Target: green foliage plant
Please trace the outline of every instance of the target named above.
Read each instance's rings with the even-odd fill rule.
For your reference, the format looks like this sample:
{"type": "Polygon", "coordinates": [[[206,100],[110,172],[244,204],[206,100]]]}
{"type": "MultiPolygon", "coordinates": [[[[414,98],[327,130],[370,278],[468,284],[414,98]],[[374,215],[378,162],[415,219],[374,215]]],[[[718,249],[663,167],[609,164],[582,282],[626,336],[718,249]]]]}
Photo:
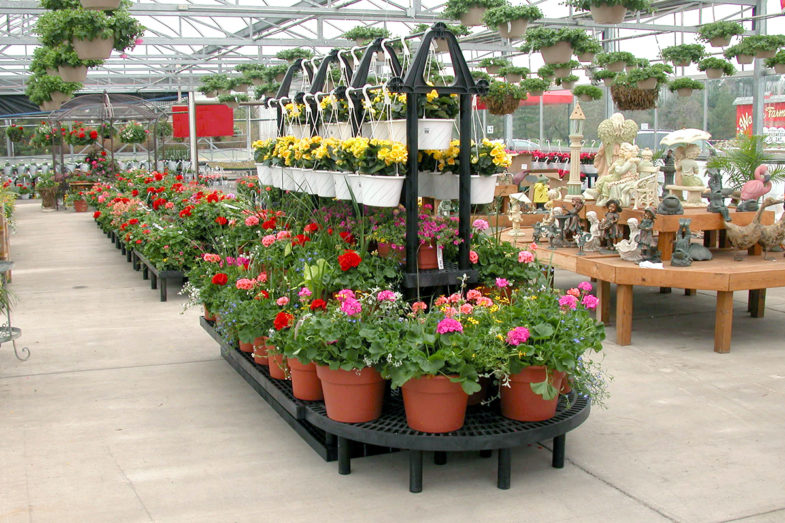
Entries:
{"type": "Polygon", "coordinates": [[[665,48],[660,52],[663,60],[671,62],[675,65],[680,66],[685,66],[693,63],[697,63],[705,56],[706,52],[704,46],[700,44],[683,44],[665,48]]]}
{"type": "Polygon", "coordinates": [[[488,9],[504,5],[505,0],[448,0],[442,13],[443,16],[448,19],[456,20],[469,11],[472,7],[483,7],[488,9]]]}
{"type": "Polygon", "coordinates": [[[700,71],[705,71],[708,69],[718,69],[723,71],[726,76],[734,76],[736,69],[729,61],[714,57],[710,57],[704,59],[699,62],[698,67],[700,71]]]}

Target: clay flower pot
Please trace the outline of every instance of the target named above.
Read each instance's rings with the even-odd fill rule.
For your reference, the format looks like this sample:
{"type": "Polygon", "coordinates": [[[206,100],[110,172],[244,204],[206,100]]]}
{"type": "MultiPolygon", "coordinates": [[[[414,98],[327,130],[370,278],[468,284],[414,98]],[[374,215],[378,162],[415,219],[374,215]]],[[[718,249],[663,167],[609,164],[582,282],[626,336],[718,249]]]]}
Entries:
{"type": "Polygon", "coordinates": [[[509,39],[516,39],[520,38],[525,34],[529,21],[526,19],[521,19],[517,20],[513,20],[502,24],[497,27],[497,29],[501,37],[509,39]]]}
{"type": "Polygon", "coordinates": [[[468,399],[468,395],[463,390],[460,383],[453,383],[447,376],[423,376],[408,381],[402,385],[403,398],[407,422],[412,429],[431,433],[443,433],[455,431],[463,426],[468,399]]]}
{"type": "Polygon", "coordinates": [[[205,320],[210,321],[216,321],[216,316],[209,311],[206,304],[203,304],[204,310],[204,316],[205,320]]]}
{"type": "Polygon", "coordinates": [[[657,86],[657,79],[655,78],[647,78],[649,79],[638,81],[636,86],[640,89],[655,89],[657,86]]]}
{"type": "Polygon", "coordinates": [[[268,365],[268,350],[271,346],[267,345],[268,336],[262,336],[254,339],[253,344],[253,356],[255,363],[262,365],[268,365]]]}
{"type": "Polygon", "coordinates": [[[722,77],[724,73],[722,69],[718,69],[708,68],[705,72],[707,76],[707,78],[712,79],[718,79],[722,77]]]}
{"type": "Polygon", "coordinates": [[[296,358],[288,358],[287,361],[291,374],[293,394],[295,398],[307,401],[316,401],[324,398],[320,381],[316,373],[316,368],[315,363],[303,364],[296,358]]]}
{"type": "Polygon", "coordinates": [[[572,47],[570,42],[562,41],[553,46],[540,49],[540,52],[546,64],[556,64],[569,62],[572,52],[572,47]]]}
{"type": "Polygon", "coordinates": [[[384,381],[377,370],[367,367],[362,369],[348,371],[340,369],[333,370],[325,366],[317,366],[317,375],[321,381],[327,415],[330,419],[347,423],[360,423],[375,420],[381,415],[384,391],[384,381]]]}
{"type": "Polygon", "coordinates": [[[287,379],[286,372],[287,365],[284,361],[284,357],[282,353],[268,353],[268,360],[270,377],[276,379],[283,380],[287,379]]]}
{"type": "Polygon", "coordinates": [[[677,89],[677,92],[678,96],[683,97],[688,97],[692,95],[693,89],[688,87],[684,88],[681,88],[677,89]]]}
{"type": "Polygon", "coordinates": [[[615,72],[619,73],[624,71],[626,66],[625,62],[621,61],[617,61],[619,62],[614,62],[607,64],[606,69],[609,71],[615,72]]]}
{"type": "Polygon", "coordinates": [[[240,351],[247,353],[252,353],[254,349],[252,343],[248,342],[244,342],[240,341],[239,343],[239,347],[240,351]]]}
{"type": "Polygon", "coordinates": [[[432,244],[427,245],[421,245],[418,251],[418,270],[425,270],[438,269],[438,264],[437,247],[432,244]]]}
{"type": "Polygon", "coordinates": [[[627,8],[621,5],[615,5],[611,6],[605,5],[591,5],[590,9],[593,20],[599,24],[617,24],[623,21],[627,11],[627,8]]]}
{"type": "Polygon", "coordinates": [[[745,55],[741,54],[736,56],[737,63],[740,65],[747,65],[752,64],[755,57],[752,55],[745,55]]]}
{"type": "Polygon", "coordinates": [[[482,25],[482,19],[486,9],[485,7],[475,7],[468,8],[470,9],[460,17],[461,24],[469,27],[482,25]]]}
{"type": "MultiPolygon", "coordinates": [[[[546,369],[542,366],[531,366],[514,375],[510,376],[510,387],[501,386],[501,412],[504,417],[520,421],[541,421],[549,419],[555,415],[558,402],[558,394],[552,400],[546,400],[541,396],[533,392],[530,385],[534,383],[540,383],[544,381],[546,376],[546,369]]],[[[557,390],[561,388],[562,374],[551,371],[548,374],[550,382],[557,390]]]]}
{"type": "Polygon", "coordinates": [[[713,47],[725,47],[729,45],[731,41],[731,37],[717,37],[710,39],[710,45],[713,47]]]}

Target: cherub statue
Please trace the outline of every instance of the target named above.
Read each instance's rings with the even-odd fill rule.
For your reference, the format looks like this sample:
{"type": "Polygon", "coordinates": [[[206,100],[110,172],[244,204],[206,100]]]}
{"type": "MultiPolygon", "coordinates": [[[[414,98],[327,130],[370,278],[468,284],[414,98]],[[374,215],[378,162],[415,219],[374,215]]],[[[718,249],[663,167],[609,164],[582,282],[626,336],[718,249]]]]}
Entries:
{"type": "Polygon", "coordinates": [[[601,140],[602,144],[595,159],[595,165],[598,170],[598,180],[603,176],[609,173],[610,167],[618,157],[620,147],[622,143],[633,143],[638,133],[639,128],[636,122],[627,119],[620,113],[615,113],[609,118],[601,122],[598,126],[598,136],[601,140]],[[598,166],[597,158],[601,158],[598,166]],[[604,165],[600,163],[604,161],[604,165]]]}
{"type": "Polygon", "coordinates": [[[512,231],[508,234],[512,237],[519,237],[525,235],[520,229],[520,225],[522,221],[522,213],[520,207],[520,203],[516,200],[511,200],[510,208],[507,214],[509,218],[512,225],[512,231]]]}
{"type": "Polygon", "coordinates": [[[584,206],[583,199],[579,197],[572,198],[573,207],[567,211],[568,218],[565,223],[564,228],[565,239],[568,241],[573,240],[583,232],[581,225],[581,219],[580,214],[584,206]]]}
{"type": "Polygon", "coordinates": [[[695,144],[691,144],[685,147],[679,147],[677,150],[677,158],[679,149],[683,149],[683,158],[676,164],[677,170],[681,176],[681,180],[680,184],[684,186],[697,187],[703,187],[704,185],[699,175],[699,166],[696,160],[700,152],[700,147],[695,144]]]}
{"type": "Polygon", "coordinates": [[[586,218],[589,224],[589,239],[584,243],[583,250],[587,252],[595,252],[600,250],[601,244],[601,237],[600,224],[596,211],[588,211],[586,214],[586,218]]]}

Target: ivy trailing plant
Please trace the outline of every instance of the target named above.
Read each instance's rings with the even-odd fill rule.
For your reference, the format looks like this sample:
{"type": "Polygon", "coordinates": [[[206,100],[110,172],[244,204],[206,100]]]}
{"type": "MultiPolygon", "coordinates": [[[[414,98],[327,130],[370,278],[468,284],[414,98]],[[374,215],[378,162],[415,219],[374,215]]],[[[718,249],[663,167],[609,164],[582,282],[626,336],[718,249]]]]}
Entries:
{"type": "Polygon", "coordinates": [[[501,115],[513,113],[518,106],[520,101],[527,98],[527,90],[522,87],[510,83],[499,81],[495,81],[491,83],[487,94],[480,99],[485,103],[488,109],[491,114],[501,115]]]}
{"type": "Polygon", "coordinates": [[[669,83],[669,87],[670,91],[674,92],[680,89],[685,89],[700,90],[704,89],[704,85],[702,82],[686,77],[681,77],[683,78],[678,78],[669,83]]]}
{"type": "Polygon", "coordinates": [[[602,81],[608,79],[615,79],[619,73],[611,71],[605,69],[601,69],[593,72],[593,77],[595,80],[602,81]]]}
{"type": "Polygon", "coordinates": [[[35,74],[46,74],[47,70],[52,70],[57,68],[56,53],[54,48],[47,46],[42,46],[36,48],[33,52],[33,54],[30,66],[30,71],[35,74]]]}
{"type": "Polygon", "coordinates": [[[704,46],[700,44],[683,44],[664,48],[661,52],[661,56],[663,60],[671,62],[677,66],[686,66],[692,63],[697,63],[705,56],[706,52],[704,46]]]}
{"type": "Polygon", "coordinates": [[[639,82],[654,78],[657,80],[657,87],[668,82],[668,75],[673,73],[673,68],[667,64],[655,64],[650,66],[638,68],[630,71],[624,75],[620,75],[616,77],[623,76],[623,81],[627,82],[631,85],[635,85],[639,82]]]}
{"type": "Polygon", "coordinates": [[[83,65],[89,67],[97,67],[103,64],[103,60],[81,60],[72,46],[68,43],[63,43],[53,48],[54,56],[54,61],[57,66],[63,65],[64,66],[77,67],[83,65]]]}
{"type": "Polygon", "coordinates": [[[729,61],[714,57],[710,57],[704,59],[699,62],[698,67],[699,71],[705,71],[709,69],[714,69],[721,70],[724,75],[731,76],[735,74],[736,68],[729,61]]]}
{"type": "Polygon", "coordinates": [[[462,15],[466,14],[472,7],[483,7],[487,9],[502,6],[505,2],[505,0],[448,0],[442,13],[445,18],[455,20],[460,19],[462,15]]]}
{"type": "Polygon", "coordinates": [[[313,58],[314,54],[311,50],[303,48],[292,48],[290,49],[286,49],[279,52],[274,56],[279,59],[284,60],[291,63],[298,59],[309,59],[313,58]]]}
{"type": "Polygon", "coordinates": [[[25,93],[31,102],[37,105],[41,105],[52,100],[52,94],[57,92],[69,95],[81,88],[82,84],[77,82],[66,82],[58,76],[36,74],[32,76],[28,81],[25,93]]]}
{"type": "Polygon", "coordinates": [[[591,85],[580,85],[572,88],[573,95],[578,97],[584,99],[584,102],[588,97],[592,100],[597,100],[601,99],[603,95],[603,91],[601,88],[591,85]]]}
{"type": "Polygon", "coordinates": [[[348,40],[353,40],[359,45],[366,45],[375,39],[380,37],[383,38],[390,38],[391,34],[387,29],[379,27],[358,26],[342,34],[342,37],[348,40]]]}
{"type": "Polygon", "coordinates": [[[537,6],[523,5],[517,6],[513,6],[506,2],[498,7],[490,7],[484,14],[483,21],[487,27],[493,30],[502,25],[512,21],[521,20],[533,21],[543,18],[543,13],[537,6]]]}
{"type": "Polygon", "coordinates": [[[725,21],[718,21],[699,26],[698,32],[698,40],[708,43],[716,39],[729,39],[735,36],[744,34],[744,27],[739,22],[725,21]]]}
{"type": "Polygon", "coordinates": [[[604,67],[610,64],[622,62],[626,65],[635,65],[637,58],[630,52],[619,51],[617,52],[603,53],[598,55],[595,60],[598,66],[604,67]]]}
{"type": "Polygon", "coordinates": [[[544,65],[538,69],[537,74],[541,79],[548,81],[552,79],[555,75],[555,68],[551,65],[544,65]]]}
{"type": "Polygon", "coordinates": [[[561,78],[557,78],[555,79],[555,83],[560,86],[562,86],[565,84],[570,85],[576,83],[579,79],[579,77],[571,74],[566,77],[561,78]]]}
{"type": "Polygon", "coordinates": [[[145,28],[123,8],[109,12],[76,8],[70,8],[46,12],[40,16],[36,23],[35,31],[40,37],[41,43],[52,48],[63,42],[69,42],[73,39],[92,40],[114,38],[114,49],[121,51],[133,46],[138,38],[143,34],[145,28]]]}
{"type": "Polygon", "coordinates": [[[579,55],[591,54],[595,55],[601,53],[603,49],[602,44],[595,38],[583,32],[583,36],[573,41],[573,50],[576,55],[581,56],[579,55]]]}
{"type": "Polygon", "coordinates": [[[723,54],[727,59],[736,58],[740,56],[754,56],[755,52],[746,42],[746,38],[740,42],[740,43],[730,47],[726,48],[723,54]]]}
{"type": "Polygon", "coordinates": [[[785,35],[753,35],[744,38],[742,42],[746,47],[746,49],[752,50],[752,54],[756,54],[762,52],[769,52],[776,51],[785,46],[785,35]]]}
{"type": "Polygon", "coordinates": [[[773,57],[765,60],[765,66],[773,68],[778,65],[785,65],[785,50],[781,50],[773,57]]]}
{"type": "Polygon", "coordinates": [[[265,78],[270,82],[275,82],[277,77],[280,75],[285,75],[289,68],[288,64],[280,64],[265,68],[265,78]]]}

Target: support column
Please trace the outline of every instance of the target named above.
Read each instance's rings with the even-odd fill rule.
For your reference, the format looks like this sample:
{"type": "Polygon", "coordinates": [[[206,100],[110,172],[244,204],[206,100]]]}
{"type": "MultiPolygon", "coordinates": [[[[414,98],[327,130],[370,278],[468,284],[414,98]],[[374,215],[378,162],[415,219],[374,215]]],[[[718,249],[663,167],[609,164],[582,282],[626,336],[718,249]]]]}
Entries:
{"type": "Polygon", "coordinates": [[[610,323],[611,289],[611,284],[607,281],[597,281],[596,292],[599,302],[596,310],[597,320],[606,324],[610,323]]]}
{"type": "Polygon", "coordinates": [[[730,352],[730,345],[732,329],[733,311],[733,291],[718,291],[716,299],[715,329],[714,350],[719,353],[726,353],[730,352]]]}
{"type": "MultiPolygon", "coordinates": [[[[752,96],[753,94],[752,113],[752,135],[763,136],[764,105],[766,74],[767,70],[762,60],[756,59],[754,62],[752,96]]],[[[753,28],[756,34],[761,35],[766,34],[767,26],[767,22],[765,18],[762,18],[753,20],[753,28]]],[[[766,0],[757,0],[752,15],[764,17],[767,13],[767,4],[766,0]]]]}
{"type": "Polygon", "coordinates": [[[624,346],[631,344],[631,335],[633,304],[633,286],[629,285],[617,284],[616,326],[616,344],[624,346]]]}

